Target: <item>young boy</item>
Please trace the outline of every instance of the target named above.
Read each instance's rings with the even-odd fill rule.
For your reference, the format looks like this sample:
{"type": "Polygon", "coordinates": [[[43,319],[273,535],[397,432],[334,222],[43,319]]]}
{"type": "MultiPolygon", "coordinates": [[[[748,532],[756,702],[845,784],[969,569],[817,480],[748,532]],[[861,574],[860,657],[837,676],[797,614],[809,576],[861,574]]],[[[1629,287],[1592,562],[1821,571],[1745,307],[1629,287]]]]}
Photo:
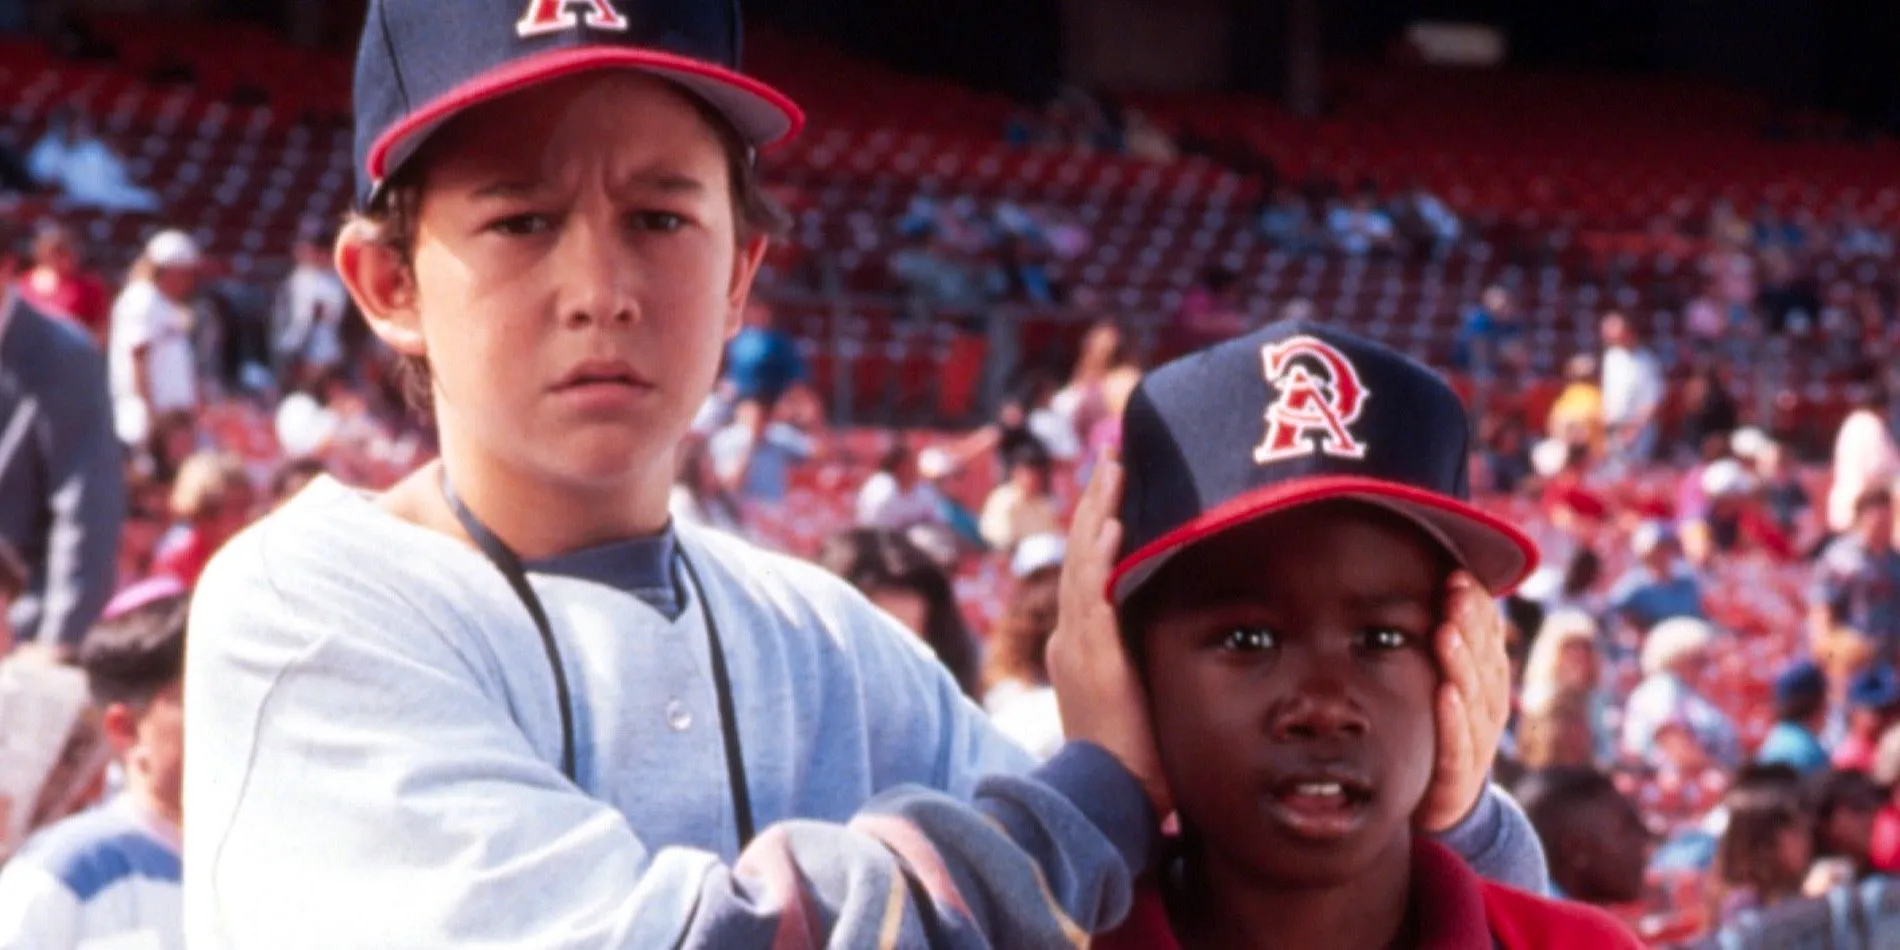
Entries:
{"type": "Polygon", "coordinates": [[[181,679],[186,633],[186,597],[176,584],[162,595],[128,607],[121,604],[87,635],[79,657],[100,715],[101,728],[123,768],[124,791],[103,806],[52,825],[34,837],[0,874],[0,945],[59,950],[103,946],[183,949],[180,852],[182,745],[181,679]]]}
{"type": "MultiPolygon", "coordinates": [[[[1323,326],[1288,320],[1156,370],[1137,389],[1124,418],[1125,487],[1113,536],[1125,533],[1107,586],[1130,654],[1147,688],[1156,744],[1181,827],[1126,925],[1097,945],[1114,948],[1634,948],[1635,939],[1603,914],[1484,881],[1416,828],[1441,748],[1433,719],[1462,719],[1431,646],[1458,593],[1477,588],[1506,592],[1534,568],[1535,548],[1520,531],[1466,502],[1467,418],[1457,396],[1436,374],[1392,351],[1323,326]]],[[[1082,542],[1101,512],[1085,510],[1071,546],[1105,565],[1103,545],[1082,542]]]]}
{"type": "MultiPolygon", "coordinates": [[[[1136,683],[1127,676],[1071,679],[1075,743],[1040,770],[984,720],[920,643],[832,576],[719,533],[668,524],[667,504],[681,443],[743,315],[770,225],[751,156],[797,129],[796,107],[737,68],[739,20],[735,0],[379,0],[371,3],[356,76],[361,212],[338,239],[339,272],[377,335],[404,358],[432,406],[442,458],[378,497],[321,478],[221,551],[199,582],[190,668],[186,921],[193,947],[447,947],[1064,946],[1121,918],[1154,832],[1158,781],[1136,683]]],[[[1441,830],[1471,810],[1472,858],[1497,873],[1522,866],[1523,849],[1489,847],[1519,826],[1479,792],[1491,748],[1481,745],[1442,781],[1441,830]]],[[[1496,616],[1477,616],[1465,635],[1484,638],[1496,616]]]]}

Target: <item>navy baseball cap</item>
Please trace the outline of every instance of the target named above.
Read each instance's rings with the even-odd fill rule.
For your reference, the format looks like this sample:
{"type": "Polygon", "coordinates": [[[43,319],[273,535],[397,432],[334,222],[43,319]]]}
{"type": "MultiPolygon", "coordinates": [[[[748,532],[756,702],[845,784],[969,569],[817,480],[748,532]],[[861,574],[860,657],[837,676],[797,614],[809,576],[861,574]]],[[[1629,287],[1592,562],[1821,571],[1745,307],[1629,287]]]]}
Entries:
{"type": "Polygon", "coordinates": [[[1808,698],[1825,696],[1827,684],[1822,670],[1812,661],[1800,660],[1792,664],[1777,676],[1773,684],[1773,692],[1776,702],[1789,703],[1808,698]]]}
{"type": "Polygon", "coordinates": [[[803,125],[803,113],[789,97],[739,71],[742,24],[737,0],[371,0],[358,52],[354,82],[357,199],[365,208],[378,200],[381,185],[411,157],[426,137],[463,110],[542,82],[588,70],[614,68],[639,70],[676,83],[724,116],[752,148],[766,148],[791,138],[803,125]]]}
{"type": "Polygon", "coordinates": [[[1505,594],[1528,576],[1538,563],[1536,545],[1513,525],[1468,504],[1469,421],[1459,397],[1439,374],[1391,349],[1329,327],[1304,321],[1282,321],[1177,360],[1148,374],[1133,393],[1123,419],[1124,492],[1119,511],[1124,541],[1108,586],[1111,599],[1122,604],[1175,554],[1221,532],[1300,505],[1346,498],[1384,507],[1412,521],[1438,541],[1493,594],[1505,594]]]}

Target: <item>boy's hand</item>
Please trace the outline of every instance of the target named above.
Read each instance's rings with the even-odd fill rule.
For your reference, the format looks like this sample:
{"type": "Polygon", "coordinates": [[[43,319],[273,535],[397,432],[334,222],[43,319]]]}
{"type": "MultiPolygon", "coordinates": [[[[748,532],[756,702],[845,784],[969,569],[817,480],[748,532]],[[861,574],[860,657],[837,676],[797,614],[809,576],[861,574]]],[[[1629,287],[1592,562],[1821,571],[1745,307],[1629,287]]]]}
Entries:
{"type": "Polygon", "coordinates": [[[1483,793],[1511,708],[1510,664],[1505,648],[1506,624],[1493,598],[1468,572],[1458,571],[1450,578],[1446,622],[1435,637],[1435,648],[1445,675],[1436,699],[1436,759],[1432,783],[1418,812],[1419,821],[1429,833],[1445,832],[1470,814],[1483,793]]]}
{"type": "Polygon", "coordinates": [[[1125,652],[1115,611],[1105,592],[1122,533],[1116,515],[1121,489],[1121,467],[1112,454],[1103,454],[1078,505],[1071,527],[1066,557],[1060,577],[1058,623],[1046,649],[1047,668],[1056,693],[1066,739],[1092,742],[1110,753],[1141,782],[1158,814],[1167,816],[1173,809],[1155,747],[1144,693],[1125,652]]]}

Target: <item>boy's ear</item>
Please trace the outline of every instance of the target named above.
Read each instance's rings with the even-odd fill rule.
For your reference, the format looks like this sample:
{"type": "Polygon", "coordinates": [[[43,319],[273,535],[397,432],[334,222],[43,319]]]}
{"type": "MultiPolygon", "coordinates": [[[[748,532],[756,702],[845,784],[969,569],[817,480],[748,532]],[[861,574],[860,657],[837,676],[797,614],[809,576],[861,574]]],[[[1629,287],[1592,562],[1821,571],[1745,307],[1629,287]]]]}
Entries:
{"type": "Polygon", "coordinates": [[[101,731],[115,755],[121,755],[138,743],[138,714],[126,703],[114,702],[106,705],[101,713],[100,721],[101,731]]]}
{"type": "Polygon", "coordinates": [[[392,349],[403,356],[422,357],[427,355],[421,327],[413,267],[394,249],[379,241],[373,224],[362,220],[351,220],[338,236],[335,259],[338,274],[371,328],[392,349]]]}
{"type": "Polygon", "coordinates": [[[742,327],[745,310],[753,284],[769,246],[769,239],[762,235],[752,237],[739,247],[734,259],[733,272],[728,294],[728,312],[724,336],[729,342],[742,327]]]}

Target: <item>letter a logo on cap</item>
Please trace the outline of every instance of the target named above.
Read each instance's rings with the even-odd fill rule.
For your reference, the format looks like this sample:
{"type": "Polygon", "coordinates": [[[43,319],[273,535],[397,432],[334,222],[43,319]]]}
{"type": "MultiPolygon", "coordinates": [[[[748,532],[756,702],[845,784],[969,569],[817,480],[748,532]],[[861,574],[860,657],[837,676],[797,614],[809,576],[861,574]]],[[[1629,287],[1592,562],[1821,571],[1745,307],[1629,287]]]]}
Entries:
{"type": "Polygon", "coordinates": [[[1321,453],[1342,459],[1363,459],[1367,447],[1352,434],[1349,427],[1359,416],[1369,394],[1351,362],[1330,344],[1310,336],[1296,336],[1262,348],[1264,376],[1278,394],[1265,413],[1267,428],[1263,441],[1254,451],[1254,460],[1260,465],[1321,453]]]}
{"type": "Polygon", "coordinates": [[[584,27],[603,30],[624,31],[628,29],[628,20],[614,7],[614,0],[530,0],[526,13],[516,26],[519,36],[528,37],[584,27]]]}

